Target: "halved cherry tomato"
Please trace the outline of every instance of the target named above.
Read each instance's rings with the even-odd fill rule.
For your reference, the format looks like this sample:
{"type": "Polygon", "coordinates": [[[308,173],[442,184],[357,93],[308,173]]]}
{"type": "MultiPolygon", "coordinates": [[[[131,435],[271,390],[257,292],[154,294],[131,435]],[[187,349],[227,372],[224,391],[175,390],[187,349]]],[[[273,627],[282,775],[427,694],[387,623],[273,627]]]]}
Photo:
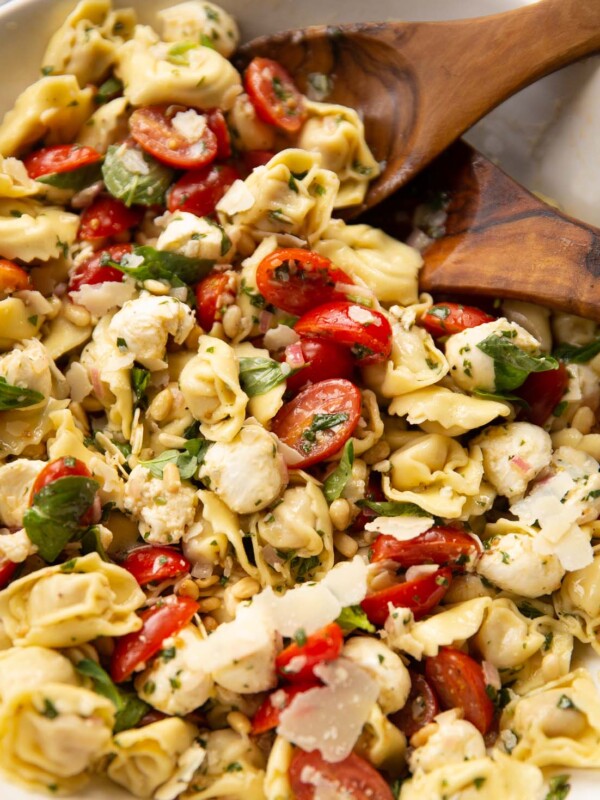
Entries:
{"type": "Polygon", "coordinates": [[[185,173],[168,191],[167,202],[169,211],[174,212],[178,210],[185,211],[201,216],[207,216],[213,213],[217,204],[233,183],[241,176],[235,167],[225,164],[211,164],[202,168],[185,173]]]}
{"type": "Polygon", "coordinates": [[[390,721],[406,734],[408,738],[433,720],[440,710],[437,698],[431,685],[422,674],[410,671],[411,687],[406,703],[402,709],[390,716],[390,721]]]}
{"type": "Polygon", "coordinates": [[[197,306],[196,311],[198,322],[205,331],[210,331],[215,321],[222,315],[223,303],[223,297],[228,293],[235,294],[235,282],[231,274],[214,272],[210,274],[197,284],[195,288],[195,293],[197,306]]]}
{"type": "Polygon", "coordinates": [[[439,650],[439,655],[425,659],[425,675],[433,686],[444,709],[459,708],[463,710],[464,718],[473,724],[484,735],[492,724],[494,713],[494,706],[486,691],[486,686],[482,667],[473,658],[456,649],[445,647],[439,650]]]}
{"type": "Polygon", "coordinates": [[[415,565],[433,563],[443,566],[449,565],[455,568],[460,567],[469,560],[474,559],[482,552],[482,547],[467,533],[459,529],[446,526],[434,526],[427,531],[410,540],[401,541],[392,536],[386,535],[380,535],[373,544],[371,561],[375,562],[390,559],[396,562],[405,568],[415,565]]]}
{"type": "Polygon", "coordinates": [[[27,272],[13,262],[6,259],[0,259],[0,292],[8,294],[30,288],[31,286],[30,278],[27,272]]]}
{"type": "Polygon", "coordinates": [[[323,304],[305,313],[294,326],[296,332],[303,336],[333,339],[338,343],[350,347],[352,354],[356,357],[358,365],[367,365],[386,360],[390,355],[392,344],[392,330],[389,322],[383,314],[376,310],[367,308],[355,303],[338,301],[323,304]]]}
{"type": "Polygon", "coordinates": [[[23,159],[29,177],[34,179],[48,174],[69,172],[101,161],[102,155],[92,147],[70,144],[56,145],[42,148],[31,153],[23,159]]]}
{"type": "Polygon", "coordinates": [[[389,614],[389,604],[401,608],[408,608],[413,612],[414,618],[418,620],[439,603],[449,588],[452,578],[452,572],[449,568],[445,567],[430,574],[411,581],[402,582],[376,592],[368,596],[362,601],[361,605],[367,616],[372,623],[379,626],[383,626],[389,614]]]}
{"type": "Polygon", "coordinates": [[[279,724],[281,712],[288,707],[295,696],[315,687],[321,686],[321,684],[314,681],[307,683],[284,686],[276,690],[267,696],[255,714],[252,720],[252,734],[260,734],[276,728],[279,724]]]}
{"type": "Polygon", "coordinates": [[[69,292],[77,291],[84,285],[91,285],[109,282],[122,282],[125,276],[120,270],[103,264],[102,260],[106,257],[119,264],[125,254],[132,253],[132,244],[118,244],[100,250],[87,260],[77,267],[76,271],[71,276],[69,282],[69,292]]]}
{"type": "Polygon", "coordinates": [[[208,126],[215,135],[217,142],[217,158],[222,159],[226,159],[230,157],[232,152],[231,147],[231,140],[229,130],[224,115],[220,109],[216,108],[205,112],[208,126]]]}
{"type": "Polygon", "coordinates": [[[263,150],[253,150],[249,151],[245,151],[241,153],[241,159],[248,172],[252,172],[257,167],[265,165],[273,158],[275,154],[273,151],[263,150]]]}
{"type": "Polygon", "coordinates": [[[140,614],[143,624],[142,628],[136,632],[117,638],[111,661],[110,670],[111,676],[115,682],[121,682],[127,679],[139,665],[147,661],[160,650],[164,639],[174,635],[189,623],[198,610],[198,603],[188,597],[171,595],[140,614]]]}
{"type": "Polygon", "coordinates": [[[72,457],[62,457],[48,463],[39,473],[32,487],[30,495],[30,504],[32,503],[35,496],[38,493],[46,486],[61,478],[75,476],[90,478],[92,477],[91,472],[83,462],[76,458],[72,457]]]}
{"type": "MultiPolygon", "coordinates": [[[[305,387],[308,383],[314,384],[324,380],[338,378],[351,379],[354,371],[354,361],[348,349],[336,343],[332,340],[303,338],[297,343],[300,347],[305,364],[298,371],[288,376],[286,386],[288,392],[295,394],[305,387]]],[[[281,361],[285,360],[286,354],[284,350],[276,357],[281,361]]]]}
{"type": "Polygon", "coordinates": [[[134,576],[140,585],[175,577],[190,570],[190,562],[174,548],[165,546],[150,546],[137,547],[130,551],[120,565],[134,576]]]}
{"type": "Polygon", "coordinates": [[[217,154],[217,138],[207,123],[203,128],[197,140],[190,140],[173,126],[172,120],[179,113],[188,111],[186,107],[174,105],[163,105],[159,106],[148,106],[136,109],[130,117],[129,123],[132,136],[142,148],[160,161],[179,169],[193,169],[201,167],[213,161],[217,154]]]}
{"type": "Polygon", "coordinates": [[[433,305],[423,316],[420,323],[433,337],[440,337],[450,335],[493,321],[494,317],[475,307],[462,305],[458,303],[448,302],[433,305]]]}
{"type": "Polygon", "coordinates": [[[520,387],[515,392],[530,406],[522,410],[521,414],[534,424],[540,426],[544,425],[560,402],[567,389],[569,381],[569,373],[564,363],[559,361],[559,368],[545,372],[531,373],[520,387]]]}
{"type": "Polygon", "coordinates": [[[277,655],[275,663],[278,674],[285,679],[293,683],[304,683],[315,678],[313,668],[319,664],[335,660],[340,654],[343,644],[343,631],[337,623],[334,622],[308,636],[303,644],[293,642],[277,655]]]}
{"type": "Polygon", "coordinates": [[[259,118],[290,133],[297,132],[303,124],[306,114],[304,103],[304,96],[299,92],[292,79],[285,69],[276,62],[270,59],[256,57],[250,63],[244,74],[244,85],[246,90],[259,118]]]}
{"type": "Polygon", "coordinates": [[[329,259],[312,251],[299,248],[279,248],[264,258],[257,267],[256,280],[258,289],[268,302],[289,313],[299,316],[324,303],[339,300],[346,300],[346,294],[336,290],[336,283],[353,284],[346,273],[334,266],[329,259]]]}
{"type": "Polygon", "coordinates": [[[317,750],[306,752],[299,749],[294,753],[289,770],[289,778],[295,800],[313,800],[321,796],[347,798],[354,800],[394,800],[391,789],[379,772],[366,760],[354,753],[341,761],[333,763],[326,761],[317,750]]]}
{"type": "Polygon", "coordinates": [[[7,559],[2,559],[4,560],[0,560],[0,590],[5,588],[9,583],[16,571],[18,566],[18,564],[11,561],[7,559]]]}
{"type": "Polygon", "coordinates": [[[360,418],[361,404],[361,393],[351,382],[341,379],[332,379],[313,384],[302,391],[292,400],[282,407],[272,422],[272,431],[286,444],[294,449],[303,457],[294,467],[304,468],[320,461],[340,450],[355,429],[360,418]]]}
{"type": "Polygon", "coordinates": [[[143,216],[143,210],[135,207],[128,207],[116,198],[105,196],[97,199],[82,212],[80,219],[80,225],[77,238],[89,240],[116,236],[139,224],[143,216]]]}

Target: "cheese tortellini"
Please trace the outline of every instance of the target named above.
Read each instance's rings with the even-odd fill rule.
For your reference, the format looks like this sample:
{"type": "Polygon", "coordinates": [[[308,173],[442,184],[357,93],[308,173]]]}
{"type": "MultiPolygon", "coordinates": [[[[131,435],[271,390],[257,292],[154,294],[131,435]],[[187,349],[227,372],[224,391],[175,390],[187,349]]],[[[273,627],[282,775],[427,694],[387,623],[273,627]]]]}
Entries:
{"type": "MultiPolygon", "coordinates": [[[[63,251],[63,247],[74,244],[80,219],[76,215],[56,206],[48,206],[31,199],[14,199],[0,199],[0,256],[10,259],[19,259],[26,261],[37,259],[44,261],[58,257],[63,251]]],[[[0,126],[0,139],[2,129],[0,126]]]]}
{"type": "Polygon", "coordinates": [[[224,57],[229,57],[235,50],[239,42],[240,36],[236,20],[221,7],[205,0],[188,0],[160,11],[157,16],[162,26],[162,35],[164,40],[168,42],[193,41],[202,43],[206,40],[210,41],[212,47],[224,57]]]}

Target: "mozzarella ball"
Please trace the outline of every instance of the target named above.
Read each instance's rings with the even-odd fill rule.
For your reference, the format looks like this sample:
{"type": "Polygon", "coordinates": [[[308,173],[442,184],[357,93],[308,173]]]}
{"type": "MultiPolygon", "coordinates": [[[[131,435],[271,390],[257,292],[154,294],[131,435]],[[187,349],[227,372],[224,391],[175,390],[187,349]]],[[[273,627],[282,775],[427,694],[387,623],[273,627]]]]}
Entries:
{"type": "Polygon", "coordinates": [[[181,484],[175,493],[166,488],[162,479],[153,477],[147,468],[138,465],[132,471],[125,489],[125,508],[137,519],[141,535],[148,543],[167,544],[178,542],[182,537],[186,528],[193,523],[198,500],[194,488],[189,485],[181,484]]]}
{"type": "Polygon", "coordinates": [[[527,534],[508,533],[493,538],[488,549],[484,551],[477,565],[477,572],[501,589],[529,598],[535,598],[552,592],[559,588],[563,576],[565,571],[556,555],[543,555],[535,551],[533,545],[533,537],[527,534]]]}
{"type": "Polygon", "coordinates": [[[0,466],[0,524],[12,528],[21,528],[23,523],[23,515],[29,505],[30,494],[32,486],[39,472],[45,467],[47,462],[22,458],[0,466]]]}
{"type": "Polygon", "coordinates": [[[240,36],[236,20],[220,6],[205,0],[189,0],[159,11],[157,16],[163,27],[163,40],[169,42],[193,41],[202,43],[205,37],[214,49],[222,55],[227,58],[236,50],[240,36]]]}
{"type": "Polygon", "coordinates": [[[343,656],[351,660],[364,669],[375,679],[380,688],[378,702],[384,714],[389,714],[399,710],[404,706],[408,697],[411,685],[410,676],[407,669],[399,656],[381,641],[365,636],[354,636],[345,643],[342,653],[343,656]]]}
{"type": "MultiPolygon", "coordinates": [[[[190,258],[207,260],[215,262],[221,259],[229,250],[231,245],[223,229],[215,222],[205,217],[199,217],[194,214],[183,211],[177,211],[171,217],[165,229],[160,235],[156,244],[158,250],[176,253],[190,258]]],[[[195,120],[184,116],[191,112],[206,125],[205,118],[192,110],[179,113],[173,119],[173,125],[181,117],[180,128],[193,130],[195,120]]]]}
{"type": "Polygon", "coordinates": [[[409,757],[409,764],[411,771],[431,772],[450,763],[459,763],[469,760],[483,758],[486,754],[485,742],[481,734],[473,724],[463,719],[457,718],[457,709],[452,709],[437,716],[433,722],[416,733],[411,740],[416,747],[409,757]]]}

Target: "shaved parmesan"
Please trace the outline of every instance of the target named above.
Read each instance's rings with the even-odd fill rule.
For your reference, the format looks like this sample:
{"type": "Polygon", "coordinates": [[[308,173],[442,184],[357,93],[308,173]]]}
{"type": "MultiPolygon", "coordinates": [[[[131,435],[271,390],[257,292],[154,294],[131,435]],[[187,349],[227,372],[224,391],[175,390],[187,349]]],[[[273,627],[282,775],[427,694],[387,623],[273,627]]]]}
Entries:
{"type": "Polygon", "coordinates": [[[270,351],[282,349],[292,344],[299,342],[300,338],[298,334],[289,326],[280,324],[266,332],[263,339],[265,347],[270,351]]]}
{"type": "Polygon", "coordinates": [[[75,402],[80,402],[92,392],[93,387],[89,379],[88,373],[84,366],[79,362],[75,361],[70,366],[65,375],[65,377],[69,385],[71,400],[75,402]]]}
{"type": "Polygon", "coordinates": [[[230,217],[242,212],[247,211],[254,206],[255,202],[254,196],[243,181],[239,179],[235,181],[216,206],[216,210],[224,213],[230,217]]]}
{"type": "Polygon", "coordinates": [[[73,302],[84,307],[96,316],[102,316],[106,314],[112,309],[121,307],[136,295],[135,283],[125,282],[108,281],[100,284],[83,284],[79,290],[69,293],[73,302]]]}
{"type": "Polygon", "coordinates": [[[365,525],[365,529],[369,531],[391,536],[400,541],[404,541],[412,539],[430,529],[434,524],[433,518],[421,517],[402,516],[400,517],[378,517],[365,525]]]}
{"type": "Polygon", "coordinates": [[[206,754],[206,750],[197,742],[196,742],[178,758],[177,769],[170,779],[159,788],[153,795],[154,800],[175,800],[189,785],[194,775],[204,761],[206,754]]]}
{"type": "Polygon", "coordinates": [[[172,117],[171,122],[174,129],[190,142],[196,142],[201,139],[207,125],[205,115],[198,114],[193,108],[188,110],[179,112],[172,117]]]}
{"type": "Polygon", "coordinates": [[[20,298],[30,310],[31,309],[34,314],[46,315],[52,310],[52,306],[48,301],[39,291],[31,290],[20,290],[22,291],[12,293],[12,297],[20,298]]]}

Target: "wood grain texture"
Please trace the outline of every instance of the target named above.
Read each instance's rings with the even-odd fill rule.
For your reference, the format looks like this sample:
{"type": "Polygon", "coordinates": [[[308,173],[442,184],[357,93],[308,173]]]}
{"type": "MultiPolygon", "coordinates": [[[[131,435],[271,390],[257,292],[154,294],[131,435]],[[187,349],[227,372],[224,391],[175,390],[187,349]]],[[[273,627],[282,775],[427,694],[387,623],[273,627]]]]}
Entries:
{"type": "Polygon", "coordinates": [[[254,40],[241,49],[242,64],[255,54],[276,59],[288,69],[304,92],[308,88],[311,73],[324,73],[332,77],[332,89],[327,99],[359,109],[365,122],[366,138],[377,159],[386,164],[382,175],[371,185],[364,206],[356,210],[356,214],[377,203],[406,182],[490,110],[518,90],[546,74],[600,49],[600,0],[542,0],[511,12],[480,18],[439,23],[410,23],[360,24],[337,27],[317,27],[254,40]]]}

